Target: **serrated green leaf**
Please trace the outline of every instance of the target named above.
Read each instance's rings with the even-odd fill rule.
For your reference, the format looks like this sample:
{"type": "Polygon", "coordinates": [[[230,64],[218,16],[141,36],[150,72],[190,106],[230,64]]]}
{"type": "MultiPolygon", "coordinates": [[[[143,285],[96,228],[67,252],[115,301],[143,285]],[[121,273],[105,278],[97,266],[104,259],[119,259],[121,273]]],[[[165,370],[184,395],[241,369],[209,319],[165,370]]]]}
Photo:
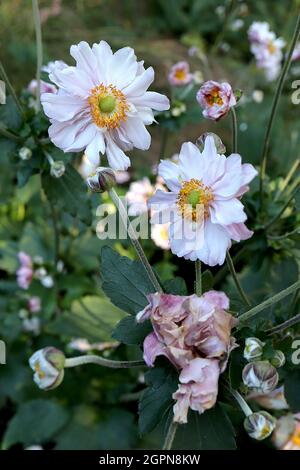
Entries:
{"type": "Polygon", "coordinates": [[[148,321],[141,323],[137,323],[134,316],[130,315],[131,316],[127,316],[120,321],[112,333],[112,337],[117,340],[125,344],[130,345],[135,345],[142,344],[146,336],[152,331],[152,327],[150,321],[148,321]]]}

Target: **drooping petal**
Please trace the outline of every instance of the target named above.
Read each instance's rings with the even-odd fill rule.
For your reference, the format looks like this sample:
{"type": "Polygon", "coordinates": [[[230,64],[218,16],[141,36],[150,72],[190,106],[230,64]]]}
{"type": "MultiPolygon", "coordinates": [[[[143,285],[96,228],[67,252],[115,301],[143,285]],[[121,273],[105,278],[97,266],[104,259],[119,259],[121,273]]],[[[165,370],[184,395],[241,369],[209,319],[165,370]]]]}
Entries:
{"type": "Polygon", "coordinates": [[[124,129],[126,135],[130,140],[133,145],[138,149],[145,150],[149,149],[151,142],[151,136],[145,127],[145,126],[139,117],[132,117],[127,119],[125,123],[122,124],[122,128],[124,129]]]}
{"type": "Polygon", "coordinates": [[[253,231],[249,230],[244,223],[234,223],[236,224],[231,224],[224,227],[229,234],[231,238],[237,242],[241,242],[240,241],[249,239],[253,235],[253,231]]]}
{"type": "Polygon", "coordinates": [[[105,143],[104,138],[102,132],[98,131],[95,136],[93,140],[87,145],[85,153],[86,153],[87,157],[92,164],[98,165],[99,163],[99,153],[104,153],[105,151],[105,143]]]}
{"type": "Polygon", "coordinates": [[[106,136],[106,149],[107,157],[110,167],[115,170],[119,170],[123,171],[127,169],[130,165],[130,160],[125,154],[116,144],[110,137],[106,136]]]}

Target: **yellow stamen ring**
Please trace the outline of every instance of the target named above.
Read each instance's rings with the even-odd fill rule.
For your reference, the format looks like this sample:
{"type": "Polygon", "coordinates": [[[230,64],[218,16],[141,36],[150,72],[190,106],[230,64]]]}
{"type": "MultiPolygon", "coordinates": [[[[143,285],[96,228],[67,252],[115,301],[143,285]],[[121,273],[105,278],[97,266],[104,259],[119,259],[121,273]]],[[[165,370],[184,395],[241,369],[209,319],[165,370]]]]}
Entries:
{"type": "Polygon", "coordinates": [[[121,122],[125,122],[127,117],[127,112],[129,108],[125,95],[113,85],[105,86],[102,84],[93,88],[89,97],[88,100],[93,121],[98,127],[110,129],[114,129],[120,126],[121,122]]]}
{"type": "Polygon", "coordinates": [[[204,218],[205,220],[209,215],[209,206],[211,202],[214,198],[211,188],[203,184],[202,181],[195,179],[191,179],[191,180],[183,182],[182,186],[177,198],[177,206],[181,214],[184,218],[189,219],[195,222],[198,222],[204,218]]]}

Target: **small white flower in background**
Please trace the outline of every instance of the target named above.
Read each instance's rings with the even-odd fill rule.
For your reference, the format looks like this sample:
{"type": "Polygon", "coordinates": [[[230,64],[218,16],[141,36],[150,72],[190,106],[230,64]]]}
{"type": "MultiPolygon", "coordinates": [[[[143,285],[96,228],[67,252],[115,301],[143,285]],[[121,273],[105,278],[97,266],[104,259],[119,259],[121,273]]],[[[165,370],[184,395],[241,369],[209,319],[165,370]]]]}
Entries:
{"type": "Polygon", "coordinates": [[[54,284],[54,282],[52,276],[48,275],[45,276],[40,279],[41,284],[45,287],[48,288],[52,288],[54,284]]]}
{"type": "Polygon", "coordinates": [[[240,201],[241,196],[249,189],[248,184],[256,176],[257,172],[251,164],[242,164],[240,155],[232,154],[227,158],[223,155],[218,155],[213,136],[208,136],[205,140],[204,149],[202,153],[198,147],[190,142],[183,144],[179,156],[179,164],[166,160],[161,162],[159,166],[159,175],[164,178],[165,183],[170,191],[166,192],[158,190],[149,202],[152,213],[151,224],[158,224],[170,223],[169,234],[171,251],[178,256],[194,261],[198,259],[211,266],[220,265],[224,263],[226,252],[231,247],[231,240],[240,241],[250,238],[253,232],[247,229],[244,223],[247,219],[243,205],[240,201]]]}
{"type": "Polygon", "coordinates": [[[33,297],[29,298],[28,303],[28,310],[32,313],[36,313],[40,311],[41,309],[41,300],[40,298],[35,296],[36,297],[33,297]]]}
{"type": "Polygon", "coordinates": [[[164,250],[166,250],[170,249],[169,232],[169,224],[154,224],[152,225],[151,226],[151,238],[158,247],[164,250]]]}
{"type": "Polygon", "coordinates": [[[254,337],[250,337],[245,340],[244,357],[247,361],[251,361],[257,359],[261,357],[263,352],[263,348],[265,344],[260,340],[254,337]]]}
{"type": "Polygon", "coordinates": [[[133,49],[129,47],[123,48],[114,53],[105,41],[101,42],[90,47],[85,41],[71,47],[70,52],[76,63],[75,67],[55,63],[49,75],[50,80],[59,87],[58,94],[44,93],[41,98],[45,114],[50,118],[51,124],[49,131],[50,138],[55,145],[66,152],[79,152],[84,150],[92,163],[99,164],[99,153],[107,155],[109,165],[116,170],[126,170],[130,165],[130,159],[124,154],[135,147],[147,151],[151,142],[151,137],[145,126],[153,123],[154,119],[153,110],[162,111],[169,109],[169,100],[159,93],[146,91],[154,79],[154,71],[152,67],[145,69],[142,61],[138,62],[133,49]]]}
{"type": "Polygon", "coordinates": [[[186,112],[186,107],[185,103],[179,102],[178,102],[171,108],[170,112],[173,117],[178,117],[186,112]]]}
{"type": "Polygon", "coordinates": [[[183,86],[188,84],[192,82],[193,80],[193,75],[194,74],[190,73],[190,69],[189,64],[185,61],[180,61],[173,65],[170,70],[168,77],[169,83],[173,86],[183,86]]]}
{"type": "Polygon", "coordinates": [[[224,5],[220,5],[215,8],[215,12],[219,17],[223,17],[225,14],[226,9],[224,5]]]}
{"type": "Polygon", "coordinates": [[[40,389],[48,390],[56,387],[62,382],[64,374],[64,370],[65,358],[64,354],[59,350],[53,347],[47,347],[37,351],[30,357],[29,362],[30,366],[34,372],[34,380],[40,389]]]}
{"type": "Polygon", "coordinates": [[[36,317],[30,317],[32,318],[27,318],[23,319],[22,326],[22,327],[25,332],[35,334],[33,335],[38,336],[40,334],[41,328],[41,323],[40,318],[36,317]]]}
{"type": "Polygon", "coordinates": [[[239,31],[244,25],[244,20],[243,20],[239,18],[235,19],[231,24],[230,29],[235,32],[235,31],[239,31]]]}
{"type": "Polygon", "coordinates": [[[274,390],[278,383],[279,377],[276,368],[268,361],[258,361],[256,362],[252,362],[246,365],[243,370],[242,375],[243,383],[250,389],[256,392],[263,393],[268,393],[274,390]]]}
{"type": "Polygon", "coordinates": [[[264,97],[264,92],[261,90],[254,90],[252,94],[253,101],[255,101],[257,103],[261,103],[263,101],[264,97]]]}
{"type": "Polygon", "coordinates": [[[34,264],[38,265],[42,265],[44,264],[44,260],[42,256],[37,255],[33,257],[33,260],[34,264]]]}
{"type": "Polygon", "coordinates": [[[54,161],[51,163],[50,172],[51,176],[57,178],[59,178],[63,176],[65,172],[65,165],[63,161],[54,161]]]}
{"type": "Polygon", "coordinates": [[[32,152],[30,148],[26,147],[22,147],[19,151],[19,158],[22,160],[29,160],[32,156],[32,152]]]}
{"type": "Polygon", "coordinates": [[[257,67],[263,70],[268,81],[273,81],[278,77],[281,67],[281,62],[283,58],[283,54],[282,50],[285,45],[285,41],[281,38],[277,38],[274,32],[270,31],[268,22],[254,22],[250,27],[248,31],[248,36],[250,43],[250,50],[255,56],[257,67]]]}
{"type": "Polygon", "coordinates": [[[128,203],[128,215],[133,216],[137,216],[142,214],[148,211],[148,199],[155,193],[155,188],[147,177],[145,177],[141,180],[137,181],[131,183],[128,191],[126,194],[126,198],[128,203]]]}
{"type": "MultiPolygon", "coordinates": [[[[41,80],[40,83],[40,93],[55,93],[57,92],[57,88],[53,84],[45,82],[46,81],[41,80]]],[[[29,84],[27,88],[29,92],[33,95],[36,95],[37,91],[37,80],[33,79],[29,84]]]]}
{"type": "Polygon", "coordinates": [[[276,424],[276,420],[273,416],[268,413],[264,411],[259,411],[247,416],[244,422],[244,427],[249,436],[257,440],[263,440],[271,435],[275,428],[276,424]]]}
{"type": "Polygon", "coordinates": [[[194,83],[199,85],[199,84],[203,83],[204,79],[202,72],[200,70],[193,72],[193,77],[194,83]]]}

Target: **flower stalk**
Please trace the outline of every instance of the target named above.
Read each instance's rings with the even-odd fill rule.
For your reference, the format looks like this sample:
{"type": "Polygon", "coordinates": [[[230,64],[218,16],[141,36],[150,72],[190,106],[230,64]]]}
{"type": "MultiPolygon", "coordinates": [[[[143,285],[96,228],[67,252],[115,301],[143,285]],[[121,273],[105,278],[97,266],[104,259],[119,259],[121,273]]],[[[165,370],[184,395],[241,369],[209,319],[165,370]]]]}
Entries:
{"type": "Polygon", "coordinates": [[[202,294],[202,281],[201,266],[201,262],[200,260],[196,260],[195,265],[195,291],[196,295],[201,296],[202,294]]]}
{"type": "Polygon", "coordinates": [[[235,399],[239,405],[246,417],[251,415],[253,413],[251,409],[244,399],[237,390],[231,389],[230,390],[230,391],[232,395],[235,399]]]}
{"type": "Polygon", "coordinates": [[[162,293],[163,291],[153,270],[145,254],[141,245],[138,240],[137,234],[131,224],[126,210],[123,203],[116,192],[112,187],[109,192],[111,198],[118,210],[123,223],[126,229],[132,244],[136,252],[148,275],[148,276],[154,287],[156,292],[162,293]]]}
{"type": "Polygon", "coordinates": [[[35,27],[36,41],[37,58],[36,79],[37,83],[36,92],[36,108],[39,112],[41,105],[40,101],[41,85],[41,72],[43,57],[42,37],[41,28],[40,14],[39,9],[38,0],[32,0],[32,7],[35,27]]]}
{"type": "Polygon", "coordinates": [[[178,423],[172,421],[168,429],[167,433],[163,446],[162,450],[171,450],[175,437],[178,426],[178,423]]]}
{"type": "Polygon", "coordinates": [[[233,106],[232,108],[231,106],[230,110],[232,121],[232,153],[237,153],[238,144],[237,139],[237,133],[238,135],[237,126],[237,119],[236,112],[233,106]]]}
{"type": "Polygon", "coordinates": [[[145,364],[143,360],[129,361],[118,361],[106,359],[102,357],[95,355],[86,355],[70,358],[66,358],[65,363],[65,368],[69,368],[87,364],[94,364],[106,367],[113,368],[127,368],[144,366],[145,364]]]}
{"type": "Polygon", "coordinates": [[[279,103],[279,101],[282,91],[285,79],[287,75],[292,59],[292,55],[298,40],[300,33],[300,12],[295,27],[294,33],[289,50],[279,78],[273,102],[270,116],[264,140],[261,162],[260,175],[260,197],[261,209],[263,205],[263,200],[264,182],[266,171],[268,152],[269,151],[270,137],[274,122],[279,103]]]}
{"type": "Polygon", "coordinates": [[[237,273],[236,273],[233,261],[230,255],[229,251],[227,251],[226,258],[227,264],[236,286],[241,298],[247,307],[251,306],[251,304],[245,292],[238,279],[237,273]]]}
{"type": "Polygon", "coordinates": [[[300,287],[300,280],[299,280],[287,288],[281,291],[263,302],[244,313],[239,317],[239,324],[241,327],[243,326],[255,317],[262,311],[274,304],[280,301],[292,293],[300,287]]]}

